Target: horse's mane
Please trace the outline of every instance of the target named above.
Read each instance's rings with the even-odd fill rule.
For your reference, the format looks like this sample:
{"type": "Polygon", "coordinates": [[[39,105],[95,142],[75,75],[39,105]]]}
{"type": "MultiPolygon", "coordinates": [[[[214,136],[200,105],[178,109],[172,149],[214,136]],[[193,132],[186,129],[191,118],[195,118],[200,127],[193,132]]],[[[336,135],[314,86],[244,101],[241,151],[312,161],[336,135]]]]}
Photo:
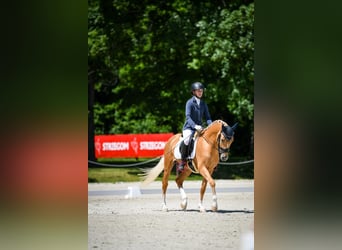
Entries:
{"type": "Polygon", "coordinates": [[[224,125],[224,126],[228,125],[225,121],[221,120],[216,120],[212,123],[216,122],[214,123],[220,123],[224,125]]]}
{"type": "Polygon", "coordinates": [[[228,124],[222,120],[216,120],[212,122],[212,123],[202,130],[201,134],[202,134],[208,130],[214,125],[218,123],[220,124],[224,124],[222,125],[227,126],[228,124]]]}
{"type": "Polygon", "coordinates": [[[204,129],[206,130],[208,129],[215,124],[220,123],[224,125],[225,126],[229,125],[228,124],[222,120],[216,120],[214,121],[209,125],[204,129]]]}

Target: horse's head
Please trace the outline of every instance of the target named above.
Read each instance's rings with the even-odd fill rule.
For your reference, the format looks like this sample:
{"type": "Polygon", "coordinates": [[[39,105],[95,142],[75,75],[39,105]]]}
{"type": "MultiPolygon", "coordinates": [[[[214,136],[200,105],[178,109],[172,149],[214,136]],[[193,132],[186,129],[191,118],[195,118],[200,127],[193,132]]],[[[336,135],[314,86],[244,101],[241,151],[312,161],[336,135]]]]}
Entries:
{"type": "Polygon", "coordinates": [[[236,123],[231,127],[228,125],[222,124],[221,132],[220,133],[218,137],[218,147],[220,159],[222,161],[227,161],[229,157],[229,151],[230,147],[234,140],[234,130],[236,129],[237,125],[237,123],[236,123]]]}

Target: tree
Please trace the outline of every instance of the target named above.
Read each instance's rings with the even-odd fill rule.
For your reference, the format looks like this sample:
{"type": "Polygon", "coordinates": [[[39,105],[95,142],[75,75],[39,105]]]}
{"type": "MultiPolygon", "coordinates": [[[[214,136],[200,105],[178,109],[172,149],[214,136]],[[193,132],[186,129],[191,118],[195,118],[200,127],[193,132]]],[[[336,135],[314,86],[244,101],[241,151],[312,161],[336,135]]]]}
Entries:
{"type": "Polygon", "coordinates": [[[204,18],[195,25],[199,28],[197,35],[197,39],[192,41],[190,51],[193,56],[192,60],[188,63],[188,67],[195,70],[202,71],[203,77],[210,87],[210,96],[213,102],[225,101],[227,109],[244,125],[253,119],[254,103],[254,93],[253,89],[254,71],[253,57],[254,51],[253,26],[254,5],[252,2],[249,6],[242,5],[238,9],[231,11],[224,9],[214,18],[204,18]]]}
{"type": "Polygon", "coordinates": [[[89,0],[88,29],[88,70],[92,77],[88,80],[94,91],[94,134],[131,133],[180,132],[184,121],[184,103],[190,96],[190,84],[195,81],[202,81],[207,87],[205,96],[210,108],[213,119],[222,119],[228,122],[238,121],[250,138],[253,131],[253,79],[254,75],[253,60],[253,22],[254,4],[250,1],[232,1],[228,4],[224,1],[192,1],[188,0],[158,1],[129,1],[89,0]]]}

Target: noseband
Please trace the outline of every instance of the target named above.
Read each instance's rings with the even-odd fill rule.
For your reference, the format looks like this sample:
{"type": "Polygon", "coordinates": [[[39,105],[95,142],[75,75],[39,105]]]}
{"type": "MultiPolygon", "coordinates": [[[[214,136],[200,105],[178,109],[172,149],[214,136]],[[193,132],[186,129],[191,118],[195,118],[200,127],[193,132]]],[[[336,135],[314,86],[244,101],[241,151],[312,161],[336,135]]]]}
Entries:
{"type": "Polygon", "coordinates": [[[219,137],[218,138],[218,150],[220,154],[225,153],[229,153],[230,148],[222,148],[220,145],[220,136],[224,135],[225,140],[230,141],[232,138],[234,134],[234,130],[231,127],[227,126],[222,126],[221,132],[219,137]]]}
{"type": "MultiPolygon", "coordinates": [[[[217,140],[218,146],[218,150],[219,154],[225,153],[229,153],[230,149],[230,147],[226,148],[222,148],[220,144],[220,138],[219,136],[217,140]]],[[[221,132],[221,136],[223,134],[226,140],[229,140],[231,139],[231,135],[229,138],[230,139],[228,139],[224,133],[225,132],[221,132]]]]}

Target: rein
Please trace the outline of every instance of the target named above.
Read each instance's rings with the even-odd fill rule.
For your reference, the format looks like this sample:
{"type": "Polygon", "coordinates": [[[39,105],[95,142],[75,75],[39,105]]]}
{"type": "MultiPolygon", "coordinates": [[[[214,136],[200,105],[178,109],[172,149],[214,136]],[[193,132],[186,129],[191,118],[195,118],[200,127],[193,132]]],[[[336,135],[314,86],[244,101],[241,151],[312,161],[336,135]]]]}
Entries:
{"type": "MultiPolygon", "coordinates": [[[[208,144],[213,145],[216,150],[218,150],[219,154],[224,153],[228,153],[230,150],[229,146],[228,148],[222,148],[220,145],[220,141],[218,136],[217,141],[217,146],[218,144],[217,148],[214,143],[209,141],[203,134],[202,137],[208,144]]],[[[221,135],[221,132],[220,133],[221,135]]]]}

